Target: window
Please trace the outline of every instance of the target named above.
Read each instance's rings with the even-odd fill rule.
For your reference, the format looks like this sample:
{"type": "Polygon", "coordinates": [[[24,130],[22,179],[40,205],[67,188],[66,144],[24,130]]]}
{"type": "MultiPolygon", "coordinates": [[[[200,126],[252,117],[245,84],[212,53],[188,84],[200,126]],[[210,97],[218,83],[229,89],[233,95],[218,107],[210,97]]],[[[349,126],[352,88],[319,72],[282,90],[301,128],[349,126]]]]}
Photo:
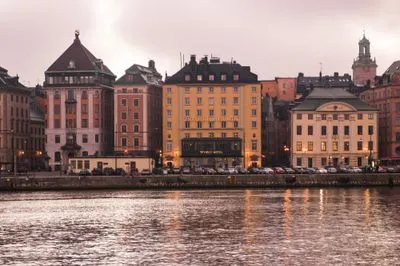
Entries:
{"type": "Polygon", "coordinates": [[[127,103],[127,101],[124,97],[122,100],[121,98],[121,105],[124,107],[126,107],[127,103]]]}
{"type": "Polygon", "coordinates": [[[338,135],[338,126],[333,126],[333,130],[332,134],[334,135],[338,135]]]}
{"type": "MultiPolygon", "coordinates": [[[[54,114],[60,114],[60,106],[61,105],[58,104],[54,105],[54,114]]],[[[16,110],[16,116],[18,116],[18,107],[16,110]]]]}
{"type": "Polygon", "coordinates": [[[127,88],[122,88],[122,92],[121,90],[122,93],[127,93],[127,88]]]}
{"type": "Polygon", "coordinates": [[[233,115],[236,116],[240,115],[239,114],[239,110],[238,109],[234,109],[233,111],[233,115]]]}
{"type": "Polygon", "coordinates": [[[216,80],[215,79],[215,78],[214,74],[210,74],[209,76],[209,80],[212,81],[216,80]]]}
{"type": "Polygon", "coordinates": [[[190,88],[189,87],[185,87],[185,93],[190,93],[190,88]]]}
{"type": "Polygon", "coordinates": [[[198,138],[202,138],[202,134],[203,133],[199,132],[197,133],[196,134],[197,139],[198,138]]]}
{"type": "Polygon", "coordinates": [[[257,140],[252,140],[251,143],[251,147],[252,151],[257,151],[257,140]]]}
{"type": "Polygon", "coordinates": [[[252,92],[255,93],[257,92],[257,87],[253,86],[252,88],[252,92]]]}
{"type": "Polygon", "coordinates": [[[333,120],[338,120],[338,114],[333,114],[333,120]]]}
{"type": "Polygon", "coordinates": [[[226,104],[226,98],[225,97],[221,97],[221,104],[224,105],[226,104]]]}
{"type": "Polygon", "coordinates": [[[209,135],[210,138],[214,138],[215,136],[214,132],[210,132],[209,135]]]}
{"type": "Polygon", "coordinates": [[[252,128],[257,128],[257,121],[253,121],[251,122],[252,128]]]}
{"type": "Polygon", "coordinates": [[[60,143],[60,135],[55,135],[55,143],[60,143]]]}
{"type": "Polygon", "coordinates": [[[197,105],[202,105],[202,98],[201,97],[197,97],[197,105]]]}
{"type": "MultiPolygon", "coordinates": [[[[167,117],[171,117],[172,115],[172,110],[168,109],[167,110],[167,117]]],[[[186,110],[185,109],[185,111],[186,111],[186,110]]]]}
{"type": "Polygon", "coordinates": [[[95,143],[99,143],[99,134],[95,134],[95,143]]]}
{"type": "Polygon", "coordinates": [[[302,135],[302,126],[300,125],[299,124],[296,128],[296,134],[298,135],[302,135]]]}
{"type": "Polygon", "coordinates": [[[345,141],[344,144],[344,151],[349,151],[350,150],[350,146],[349,141],[345,141]]]}
{"type": "Polygon", "coordinates": [[[344,135],[347,135],[348,137],[349,133],[349,126],[344,126],[344,135]]]}
{"type": "Polygon", "coordinates": [[[309,151],[313,151],[313,142],[312,141],[308,141],[307,150],[309,151]]]}
{"type": "Polygon", "coordinates": [[[344,114],[344,120],[349,120],[350,119],[350,115],[348,114],[344,114]]]}
{"type": "Polygon", "coordinates": [[[226,93],[226,87],[222,87],[221,89],[221,93],[226,93]]]}
{"type": "Polygon", "coordinates": [[[297,120],[301,120],[302,119],[302,115],[303,114],[300,113],[296,114],[296,116],[297,120]]]}
{"type": "Polygon", "coordinates": [[[301,141],[297,141],[296,144],[296,151],[302,151],[302,142],[301,141]]]}
{"type": "Polygon", "coordinates": [[[139,125],[134,125],[134,132],[137,133],[139,132],[139,125]]]}
{"type": "Polygon", "coordinates": [[[202,92],[202,87],[197,87],[197,94],[201,94],[202,92]]]}
{"type": "Polygon", "coordinates": [[[239,125],[238,121],[234,121],[234,128],[238,128],[239,126],[239,125]]]}
{"type": "Polygon", "coordinates": [[[361,151],[362,149],[363,144],[362,141],[358,141],[357,144],[357,150],[361,151]]]}
{"type": "Polygon", "coordinates": [[[122,112],[121,115],[121,119],[125,120],[126,118],[127,120],[127,116],[126,112],[122,112]]]}
{"type": "Polygon", "coordinates": [[[184,138],[190,138],[190,133],[185,133],[184,136],[184,138]]]}
{"type": "Polygon", "coordinates": [[[326,157],[322,157],[321,160],[321,164],[322,166],[326,166],[327,164],[327,158],[326,157]]]}
{"type": "Polygon", "coordinates": [[[83,114],[87,114],[88,112],[88,105],[86,104],[82,104],[81,108],[82,107],[81,113],[82,112],[83,114]]]}
{"type": "Polygon", "coordinates": [[[214,121],[210,121],[209,124],[209,128],[212,129],[214,128],[214,121]]]}
{"type": "Polygon", "coordinates": [[[197,109],[197,116],[202,116],[202,110],[201,109],[197,109]]]}
{"type": "Polygon", "coordinates": [[[371,120],[374,118],[374,114],[370,113],[368,115],[368,119],[371,120]]]}
{"type": "MultiPolygon", "coordinates": [[[[139,99],[134,99],[134,107],[138,107],[139,105],[139,99]]],[[[168,104],[168,101],[167,102],[168,104]]]]}
{"type": "Polygon", "coordinates": [[[358,120],[362,120],[363,118],[363,114],[359,113],[361,114],[357,114],[357,118],[358,120]]]}
{"type": "Polygon", "coordinates": [[[134,120],[138,120],[139,118],[139,113],[138,112],[134,112],[133,114],[133,118],[134,120]]]}
{"type": "Polygon", "coordinates": [[[202,123],[203,122],[199,121],[197,123],[197,128],[200,129],[202,128],[202,123]]]}
{"type": "Polygon", "coordinates": [[[296,161],[297,166],[301,166],[302,164],[302,158],[297,158],[296,161]]]}
{"type": "Polygon", "coordinates": [[[166,145],[166,150],[167,152],[171,152],[172,150],[172,142],[170,141],[168,141],[166,145]]]}
{"type": "Polygon", "coordinates": [[[306,131],[308,131],[308,135],[313,135],[313,126],[308,126],[308,130],[306,131]]]}
{"type": "Polygon", "coordinates": [[[221,121],[221,128],[226,128],[226,121],[221,121]]]}
{"type": "Polygon", "coordinates": [[[368,150],[371,151],[373,150],[373,141],[368,141],[368,150]]]}
{"type": "Polygon", "coordinates": [[[234,73],[233,78],[234,81],[238,81],[239,79],[239,74],[235,74],[234,73]]]}
{"type": "Polygon", "coordinates": [[[224,132],[221,133],[221,138],[226,138],[227,136],[228,135],[224,132]]]}
{"type": "Polygon", "coordinates": [[[167,105],[171,105],[172,103],[172,98],[168,97],[166,100],[167,105]]]}
{"type": "Polygon", "coordinates": [[[308,114],[308,120],[313,120],[313,114],[308,114]]]}
{"type": "Polygon", "coordinates": [[[238,138],[239,137],[239,133],[238,132],[234,132],[233,135],[234,138],[238,138]]]}
{"type": "Polygon", "coordinates": [[[172,91],[172,90],[169,86],[167,89],[167,93],[171,93],[172,91]]]}
{"type": "Polygon", "coordinates": [[[197,81],[202,81],[202,75],[198,74],[200,75],[197,75],[197,81]]]}
{"type": "Polygon", "coordinates": [[[167,121],[167,129],[171,129],[172,127],[172,122],[171,121],[167,121]]]}
{"type": "Polygon", "coordinates": [[[362,166],[362,157],[357,157],[357,164],[358,166],[362,166]]]}
{"type": "Polygon", "coordinates": [[[214,88],[213,87],[209,87],[209,92],[210,94],[214,93],[214,88]]]}
{"type": "Polygon", "coordinates": [[[82,137],[82,143],[88,143],[88,135],[87,134],[83,134],[82,137]]]}
{"type": "Polygon", "coordinates": [[[210,105],[214,105],[214,98],[213,97],[209,97],[208,100],[208,104],[210,105]]]}
{"type": "Polygon", "coordinates": [[[256,116],[257,114],[257,109],[252,109],[251,114],[252,116],[256,116]]]}
{"type": "Polygon", "coordinates": [[[88,119],[82,119],[81,122],[81,127],[84,128],[88,128],[88,119]]]}
{"type": "Polygon", "coordinates": [[[327,135],[327,129],[326,131],[327,127],[325,126],[321,126],[321,135],[327,135]]]}
{"type": "Polygon", "coordinates": [[[134,147],[139,147],[139,138],[134,138],[134,147]]]}
{"type": "Polygon", "coordinates": [[[321,116],[321,120],[327,120],[327,115],[326,114],[322,114],[321,116]]]}
{"type": "Polygon", "coordinates": [[[236,87],[233,87],[233,91],[234,93],[238,93],[238,87],[234,86],[236,87]]]}
{"type": "Polygon", "coordinates": [[[357,129],[357,134],[359,135],[363,135],[363,126],[358,126],[357,129]]]}
{"type": "Polygon", "coordinates": [[[58,162],[62,161],[61,160],[61,153],[59,152],[55,152],[54,156],[55,154],[54,158],[55,156],[55,161],[58,162]]]}
{"type": "Polygon", "coordinates": [[[190,81],[190,75],[186,74],[185,77],[185,81],[190,81]]]}
{"type": "Polygon", "coordinates": [[[374,132],[373,128],[372,124],[371,126],[370,124],[368,127],[368,135],[373,135],[373,130],[374,132]]]}
{"type": "Polygon", "coordinates": [[[221,81],[226,81],[227,77],[227,75],[225,74],[221,74],[221,81]]]}
{"type": "Polygon", "coordinates": [[[185,105],[190,105],[190,98],[189,97],[185,97],[185,105]]]}
{"type": "Polygon", "coordinates": [[[209,116],[212,117],[214,116],[214,111],[215,110],[211,109],[209,111],[209,116]]]}
{"type": "Polygon", "coordinates": [[[327,142],[326,141],[322,141],[321,144],[321,151],[326,151],[327,149],[327,142]]]}
{"type": "Polygon", "coordinates": [[[239,103],[239,98],[237,97],[233,97],[233,104],[236,105],[239,103]]]}
{"type": "Polygon", "coordinates": [[[251,103],[252,105],[256,105],[257,103],[257,97],[252,97],[251,99],[251,103]]]}
{"type": "Polygon", "coordinates": [[[226,116],[226,109],[221,109],[221,116],[226,116]]]}
{"type": "Polygon", "coordinates": [[[185,116],[188,117],[190,116],[190,110],[189,109],[185,109],[185,116]]]}
{"type": "Polygon", "coordinates": [[[332,150],[334,151],[338,151],[338,142],[337,141],[333,141],[332,144],[332,150]]]}
{"type": "Polygon", "coordinates": [[[126,125],[122,125],[121,128],[122,133],[126,133],[127,131],[127,126],[126,125]]]}

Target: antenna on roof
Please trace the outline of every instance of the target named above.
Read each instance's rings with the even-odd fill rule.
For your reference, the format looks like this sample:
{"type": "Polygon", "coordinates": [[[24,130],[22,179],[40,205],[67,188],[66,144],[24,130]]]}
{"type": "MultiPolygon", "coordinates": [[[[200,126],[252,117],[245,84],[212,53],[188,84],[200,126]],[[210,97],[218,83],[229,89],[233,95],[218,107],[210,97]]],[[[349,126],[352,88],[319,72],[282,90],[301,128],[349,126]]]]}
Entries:
{"type": "Polygon", "coordinates": [[[180,51],[180,68],[182,68],[182,53],[180,51]]]}

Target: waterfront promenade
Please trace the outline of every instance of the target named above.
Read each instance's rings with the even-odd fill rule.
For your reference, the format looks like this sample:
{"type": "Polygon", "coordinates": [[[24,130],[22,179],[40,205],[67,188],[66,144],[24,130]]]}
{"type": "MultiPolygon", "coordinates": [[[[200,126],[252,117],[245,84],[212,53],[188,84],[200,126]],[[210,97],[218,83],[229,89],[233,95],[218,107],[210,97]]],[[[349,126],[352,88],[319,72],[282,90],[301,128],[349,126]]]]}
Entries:
{"type": "Polygon", "coordinates": [[[99,189],[189,189],[193,188],[198,189],[243,188],[293,187],[331,187],[374,186],[400,186],[400,174],[396,173],[390,174],[371,174],[361,173],[359,174],[344,174],[284,175],[176,175],[160,176],[156,175],[146,176],[74,176],[50,175],[35,175],[9,176],[1,177],[0,182],[0,190],[7,191],[42,190],[99,189]]]}

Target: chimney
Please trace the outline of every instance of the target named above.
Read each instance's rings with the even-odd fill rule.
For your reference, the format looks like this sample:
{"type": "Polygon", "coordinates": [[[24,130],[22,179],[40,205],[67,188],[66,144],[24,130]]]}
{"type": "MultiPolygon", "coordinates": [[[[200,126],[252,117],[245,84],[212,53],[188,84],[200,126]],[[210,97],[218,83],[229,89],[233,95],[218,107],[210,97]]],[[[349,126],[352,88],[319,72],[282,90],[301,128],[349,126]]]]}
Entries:
{"type": "Polygon", "coordinates": [[[154,70],[155,68],[155,64],[154,60],[149,60],[148,65],[149,68],[154,70]]]}
{"type": "Polygon", "coordinates": [[[334,72],[334,77],[338,77],[339,75],[339,73],[338,72],[334,72]]]}
{"type": "Polygon", "coordinates": [[[190,57],[190,63],[196,63],[196,55],[192,54],[190,57]]]}

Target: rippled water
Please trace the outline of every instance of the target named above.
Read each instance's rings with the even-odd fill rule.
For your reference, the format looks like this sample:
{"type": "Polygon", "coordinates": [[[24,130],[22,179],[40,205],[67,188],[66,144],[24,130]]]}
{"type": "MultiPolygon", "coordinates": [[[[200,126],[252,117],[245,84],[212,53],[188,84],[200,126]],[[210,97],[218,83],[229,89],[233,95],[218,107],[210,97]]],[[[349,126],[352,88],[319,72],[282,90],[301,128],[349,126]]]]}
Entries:
{"type": "Polygon", "coordinates": [[[160,265],[323,265],[331,264],[340,265],[400,265],[400,188],[377,188],[331,189],[298,189],[179,191],[98,191],[7,193],[0,194],[0,265],[125,265],[129,264],[160,265]]]}

